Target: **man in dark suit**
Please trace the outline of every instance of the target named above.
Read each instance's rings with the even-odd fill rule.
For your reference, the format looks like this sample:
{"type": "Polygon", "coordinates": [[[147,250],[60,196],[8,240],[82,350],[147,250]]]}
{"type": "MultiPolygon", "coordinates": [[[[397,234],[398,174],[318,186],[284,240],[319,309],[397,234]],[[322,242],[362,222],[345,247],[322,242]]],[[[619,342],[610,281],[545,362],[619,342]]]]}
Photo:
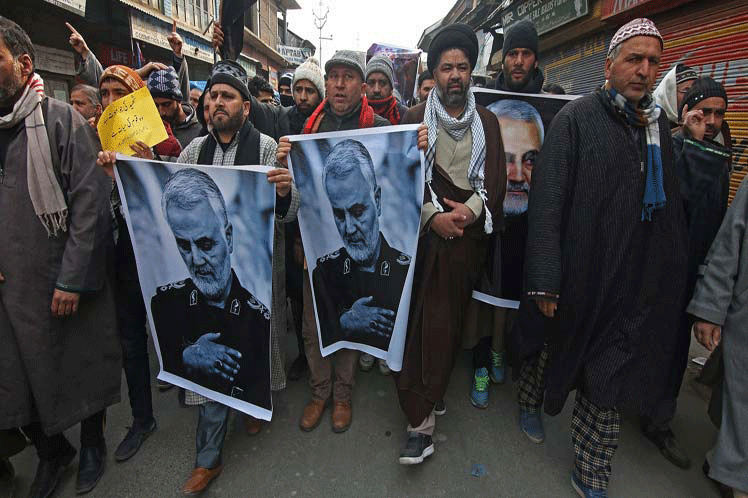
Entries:
{"type": "Polygon", "coordinates": [[[268,309],[242,286],[231,267],[231,255],[233,247],[233,230],[226,213],[225,203],[219,189],[208,175],[190,167],[176,172],[166,183],[162,197],[162,208],[173,233],[180,253],[192,278],[159,287],[150,304],[165,370],[207,388],[270,410],[269,322],[270,316],[268,309]]]}
{"type": "Polygon", "coordinates": [[[388,349],[410,260],[409,256],[391,247],[379,230],[379,217],[381,213],[381,189],[377,184],[372,160],[368,151],[360,142],[349,139],[335,145],[326,159],[323,175],[323,182],[329,199],[337,229],[343,241],[343,247],[319,258],[312,275],[314,294],[323,347],[342,340],[367,344],[384,350],[388,349]]]}

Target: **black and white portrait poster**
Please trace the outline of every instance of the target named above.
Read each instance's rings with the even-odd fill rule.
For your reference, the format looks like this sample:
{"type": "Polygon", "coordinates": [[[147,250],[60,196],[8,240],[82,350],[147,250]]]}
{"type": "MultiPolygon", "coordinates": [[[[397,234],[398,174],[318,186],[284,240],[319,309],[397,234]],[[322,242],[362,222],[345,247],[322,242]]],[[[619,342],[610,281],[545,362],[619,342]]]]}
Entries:
{"type": "Polygon", "coordinates": [[[290,137],[293,143],[290,155],[291,171],[302,200],[298,215],[309,276],[311,282],[322,354],[326,356],[342,348],[356,349],[386,360],[390,368],[396,371],[401,369],[418,237],[424,183],[422,154],[417,148],[417,125],[379,128],[290,137]]]}
{"type": "Polygon", "coordinates": [[[269,420],[272,414],[270,387],[270,319],[273,228],[275,193],[266,176],[268,168],[263,166],[239,166],[235,167],[199,166],[142,160],[118,156],[116,175],[122,205],[135,255],[141,289],[161,369],[157,378],[190,390],[258,418],[269,420]]]}
{"type": "Polygon", "coordinates": [[[503,202],[504,222],[504,230],[501,236],[501,296],[492,295],[485,289],[478,289],[472,294],[475,299],[503,308],[518,308],[520,295],[522,290],[522,278],[527,230],[527,210],[533,169],[544,140],[545,133],[556,114],[562,107],[577,96],[514,93],[478,88],[473,88],[477,103],[484,106],[496,116],[499,122],[505,154],[507,177],[506,195],[503,202]]]}

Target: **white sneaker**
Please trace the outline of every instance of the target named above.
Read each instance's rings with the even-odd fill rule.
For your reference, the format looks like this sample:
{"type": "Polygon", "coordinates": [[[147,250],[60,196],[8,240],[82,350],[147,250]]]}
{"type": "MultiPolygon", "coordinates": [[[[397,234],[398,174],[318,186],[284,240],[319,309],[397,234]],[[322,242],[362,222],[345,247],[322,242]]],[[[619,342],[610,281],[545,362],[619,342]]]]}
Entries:
{"type": "Polygon", "coordinates": [[[379,370],[382,375],[389,375],[391,371],[386,362],[386,360],[380,359],[378,359],[378,364],[379,370]]]}
{"type": "Polygon", "coordinates": [[[359,358],[359,365],[361,370],[365,372],[370,371],[373,367],[375,358],[371,355],[367,353],[362,353],[359,358]]]}

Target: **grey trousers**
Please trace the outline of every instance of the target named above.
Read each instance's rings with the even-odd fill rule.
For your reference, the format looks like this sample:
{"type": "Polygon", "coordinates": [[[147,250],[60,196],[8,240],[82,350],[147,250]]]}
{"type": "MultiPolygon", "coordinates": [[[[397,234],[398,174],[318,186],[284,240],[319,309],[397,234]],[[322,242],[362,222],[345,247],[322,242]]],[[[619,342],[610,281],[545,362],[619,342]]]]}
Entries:
{"type": "Polygon", "coordinates": [[[196,434],[196,455],[195,468],[203,468],[212,469],[221,464],[221,455],[227,429],[230,410],[228,406],[212,401],[199,405],[199,413],[196,434]]]}

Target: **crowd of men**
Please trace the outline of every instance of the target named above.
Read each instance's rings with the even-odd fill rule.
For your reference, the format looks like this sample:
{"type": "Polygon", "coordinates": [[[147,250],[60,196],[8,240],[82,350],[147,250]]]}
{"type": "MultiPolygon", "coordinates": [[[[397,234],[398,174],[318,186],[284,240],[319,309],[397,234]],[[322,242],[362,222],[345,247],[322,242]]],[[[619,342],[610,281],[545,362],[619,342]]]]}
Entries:
{"type": "MultiPolygon", "coordinates": [[[[319,265],[310,281],[296,218],[301,200],[287,167],[292,143],[286,136],[418,123],[418,146],[425,154],[424,199],[402,370],[394,372],[380,359],[379,372],[392,375],[407,426],[400,464],[419,464],[434,452],[435,417],[445,414],[444,396],[460,349],[472,347],[474,376],[469,398],[478,409],[488,407],[490,383],[504,383],[511,365],[518,384],[518,427],[534,444],[544,442],[543,412],[556,416],[576,390],[571,428],[574,456],[571,486],[582,497],[606,497],[623,413],[639,415],[643,434],[674,464],[687,469],[691,462],[671,429],[692,335],[723,361],[711,417],[721,430],[703,468],[725,496],[745,498],[748,484],[746,289],[748,285],[748,187],[742,185],[728,209],[732,141],[725,116],[729,98],[721,84],[680,63],[671,68],[654,91],[665,44],[652,21],[637,18],[620,28],[612,38],[604,68],[605,84],[593,93],[569,101],[546,129],[534,110],[515,105],[479,106],[470,87],[480,45],[468,25],[446,25],[435,35],[415,90],[415,105],[407,107],[396,92],[393,62],[381,54],[364,63],[354,51],[340,50],[321,67],[313,58],[280,78],[278,91],[231,60],[216,62],[204,90],[192,86],[176,26],[168,39],[174,53],[170,66],[153,61],[138,69],[120,65],[103,68],[80,34],[68,24],[82,82],[71,89],[69,105],[45,96],[43,82],[35,71],[35,48],[23,28],[0,16],[0,321],[0,483],[13,481],[10,458],[30,441],[40,458],[29,497],[51,497],[77,453],[62,431],[81,423],[76,492],[92,491],[105,470],[105,408],[119,402],[120,367],[124,368],[133,423],[113,453],[116,461],[130,460],[157,426],[153,409],[146,318],[133,249],[115,184],[116,153],[101,149],[95,126],[104,109],[113,101],[147,86],[169,137],[152,148],[139,140],[130,146],[137,157],[201,165],[273,165],[266,178],[276,190],[269,385],[276,391],[308,374],[311,394],[298,422],[302,431],[315,430],[330,406],[333,432],[346,432],[353,420],[352,394],[357,370],[373,369],[375,358],[346,348],[322,357],[311,287],[329,276],[319,265]],[[521,302],[518,310],[496,308],[470,298],[479,280],[521,302]],[[281,359],[278,337],[294,329],[300,353],[286,369],[281,359]],[[505,137],[525,133],[531,151],[516,151],[505,137]]],[[[167,289],[150,304],[160,320],[179,315],[188,294],[199,305],[224,311],[233,293],[248,292],[231,281],[231,231],[213,205],[224,203],[214,182],[194,169],[185,169],[166,183],[164,204],[172,231],[179,238],[179,219],[203,219],[223,253],[220,288],[206,288],[182,253],[192,277],[189,289],[167,289]]],[[[525,94],[564,93],[560,86],[546,82],[538,61],[538,35],[531,21],[520,21],[504,33],[502,70],[488,87],[525,94]]],[[[180,402],[199,406],[195,465],[181,492],[188,495],[202,492],[223,471],[222,453],[230,407],[184,390],[180,402]]],[[[203,334],[183,354],[184,367],[196,375],[209,370],[228,379],[240,369],[236,350],[220,349],[227,361],[212,364],[199,349],[216,349],[215,334],[203,334]]],[[[346,166],[337,175],[358,177],[361,193],[330,181],[325,185],[332,205],[354,195],[373,197],[362,169],[346,166]]],[[[246,416],[246,431],[257,434],[264,422],[246,416]]],[[[214,27],[214,44],[222,44],[222,32],[214,27]]],[[[353,257],[357,272],[369,260],[353,257]]]]}

